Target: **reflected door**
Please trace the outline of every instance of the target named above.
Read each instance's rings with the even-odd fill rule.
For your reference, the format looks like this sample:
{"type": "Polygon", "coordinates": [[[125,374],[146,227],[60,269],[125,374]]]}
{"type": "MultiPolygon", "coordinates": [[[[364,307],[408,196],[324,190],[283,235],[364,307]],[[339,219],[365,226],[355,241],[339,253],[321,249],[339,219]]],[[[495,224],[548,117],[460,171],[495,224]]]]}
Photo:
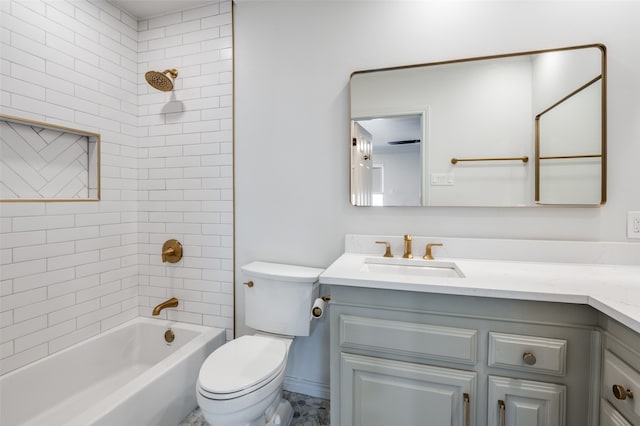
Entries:
{"type": "Polygon", "coordinates": [[[372,135],[356,122],[353,122],[353,132],[351,160],[352,204],[359,206],[372,206],[372,135]]]}

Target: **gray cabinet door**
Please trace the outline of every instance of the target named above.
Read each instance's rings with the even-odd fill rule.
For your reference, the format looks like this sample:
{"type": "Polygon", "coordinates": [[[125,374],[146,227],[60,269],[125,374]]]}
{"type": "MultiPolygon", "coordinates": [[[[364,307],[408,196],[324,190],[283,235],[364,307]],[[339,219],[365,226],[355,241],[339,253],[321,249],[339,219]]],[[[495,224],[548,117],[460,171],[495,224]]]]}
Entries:
{"type": "Polygon", "coordinates": [[[420,425],[457,426],[475,425],[474,396],[476,392],[476,372],[466,371],[345,353],[341,353],[341,387],[340,424],[356,426],[420,425]]]}
{"type": "Polygon", "coordinates": [[[488,409],[488,426],[565,426],[565,414],[566,386],[550,383],[493,376],[489,376],[488,409]]]}

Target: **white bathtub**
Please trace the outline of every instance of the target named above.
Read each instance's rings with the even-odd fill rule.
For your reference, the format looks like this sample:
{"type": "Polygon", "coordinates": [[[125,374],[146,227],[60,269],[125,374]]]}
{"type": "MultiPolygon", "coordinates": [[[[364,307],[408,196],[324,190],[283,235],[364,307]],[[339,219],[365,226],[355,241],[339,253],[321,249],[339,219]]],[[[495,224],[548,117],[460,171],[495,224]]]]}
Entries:
{"type": "Polygon", "coordinates": [[[175,426],[196,407],[195,386],[200,366],[209,354],[225,342],[224,330],[215,328],[140,317],[76,345],[0,377],[0,426],[22,425],[125,426],[160,425],[175,426]],[[164,334],[169,326],[175,332],[175,340],[170,345],[164,341],[164,334]]]}

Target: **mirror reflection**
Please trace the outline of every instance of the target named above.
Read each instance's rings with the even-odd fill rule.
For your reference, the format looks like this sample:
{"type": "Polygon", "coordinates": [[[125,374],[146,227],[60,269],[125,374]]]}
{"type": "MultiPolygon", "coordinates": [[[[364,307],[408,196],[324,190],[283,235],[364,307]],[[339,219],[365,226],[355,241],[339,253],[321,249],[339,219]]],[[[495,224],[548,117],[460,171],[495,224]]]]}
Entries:
{"type": "Polygon", "coordinates": [[[597,205],[605,202],[606,127],[605,94],[605,49],[601,44],[575,47],[356,72],[351,76],[351,203],[357,206],[521,206],[544,205],[597,205]]]}

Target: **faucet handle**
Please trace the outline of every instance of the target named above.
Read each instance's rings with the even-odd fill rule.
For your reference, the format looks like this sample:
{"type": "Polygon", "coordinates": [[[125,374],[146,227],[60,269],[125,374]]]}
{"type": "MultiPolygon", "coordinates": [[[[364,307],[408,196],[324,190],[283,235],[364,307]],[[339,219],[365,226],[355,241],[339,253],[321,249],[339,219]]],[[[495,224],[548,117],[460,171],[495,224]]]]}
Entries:
{"type": "Polygon", "coordinates": [[[161,254],[163,263],[168,262],[173,263],[177,263],[182,258],[183,254],[183,248],[181,243],[174,239],[172,239],[165,242],[162,248],[161,254]]]}
{"type": "Polygon", "coordinates": [[[426,252],[424,256],[423,255],[423,259],[429,260],[433,260],[434,258],[432,254],[432,247],[437,246],[443,246],[443,244],[441,243],[430,243],[426,245],[426,252]]]}
{"type": "Polygon", "coordinates": [[[412,249],[412,236],[409,234],[405,234],[403,238],[404,238],[404,253],[402,257],[404,258],[411,259],[413,258],[412,249]]]}
{"type": "Polygon", "coordinates": [[[379,244],[384,244],[386,248],[385,252],[383,256],[383,257],[392,258],[393,256],[393,254],[391,252],[390,243],[385,241],[377,241],[374,243],[379,244]]]}

